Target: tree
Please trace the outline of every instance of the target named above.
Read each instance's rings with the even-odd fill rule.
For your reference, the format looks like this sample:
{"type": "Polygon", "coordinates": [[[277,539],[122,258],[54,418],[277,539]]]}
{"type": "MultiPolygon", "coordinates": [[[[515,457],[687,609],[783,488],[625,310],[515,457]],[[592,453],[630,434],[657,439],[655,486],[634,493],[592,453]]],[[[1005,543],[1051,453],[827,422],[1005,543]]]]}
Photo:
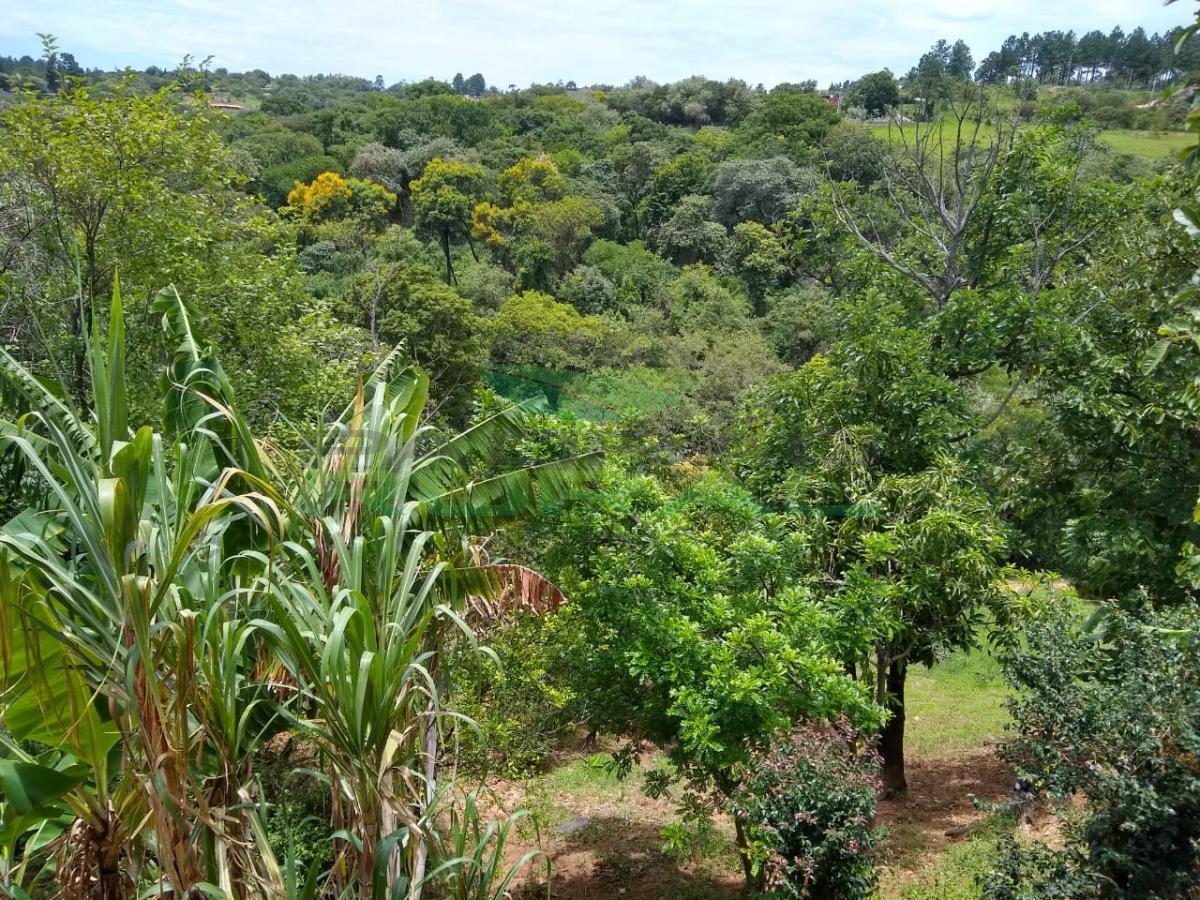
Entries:
{"type": "Polygon", "coordinates": [[[734,226],[730,246],[729,260],[745,285],[756,315],[760,316],[765,313],[764,305],[767,294],[788,280],[791,273],[784,261],[784,246],[776,235],[758,222],[748,221],[734,226]]]}
{"type": "Polygon", "coordinates": [[[702,264],[688,266],[671,284],[667,291],[669,322],[677,334],[699,333],[710,336],[728,334],[747,329],[749,325],[750,308],[746,298],[732,292],[719,281],[708,267],[702,264]]]}
{"type": "Polygon", "coordinates": [[[852,105],[862,106],[870,116],[884,116],[899,104],[900,96],[896,80],[890,69],[885,69],[862,76],[851,89],[848,100],[852,105]]]}
{"type": "Polygon", "coordinates": [[[546,288],[573,267],[592,238],[593,230],[604,222],[604,212],[587,197],[566,193],[566,181],[552,160],[523,158],[502,172],[497,180],[498,205],[489,201],[478,204],[472,212],[472,236],[486,241],[516,273],[524,287],[546,288]]]}
{"type": "Polygon", "coordinates": [[[453,284],[454,279],[451,255],[451,240],[469,234],[471,212],[482,189],[483,171],[481,167],[435,157],[425,167],[422,176],[411,184],[412,199],[418,227],[435,235],[441,243],[445,262],[445,276],[447,284],[453,284]]]}
{"type": "Polygon", "coordinates": [[[56,37],[51,34],[37,33],[42,44],[45,76],[47,91],[52,94],[57,93],[60,79],[59,68],[59,55],[56,37]]]}
{"type": "Polygon", "coordinates": [[[875,257],[924,292],[935,309],[943,309],[957,291],[994,286],[993,277],[1000,275],[1036,301],[1061,264],[1106,225],[1113,210],[1106,204],[1080,204],[1080,166],[1091,138],[1081,130],[1048,126],[1017,133],[1014,125],[995,114],[988,132],[983,129],[984,98],[973,95],[963,102],[950,105],[953,129],[937,124],[901,132],[899,149],[888,158],[883,173],[889,202],[913,231],[914,244],[927,248],[912,257],[888,235],[877,232],[870,211],[855,213],[840,189],[833,193],[838,219],[875,257]],[[1021,249],[1019,266],[994,268],[1017,247],[1021,249]],[[1043,154],[1047,145],[1058,148],[1053,163],[1043,154]]]}
{"type": "Polygon", "coordinates": [[[678,203],[684,196],[704,194],[714,168],[713,161],[706,155],[694,152],[682,154],[654,171],[645,191],[645,196],[639,205],[640,209],[643,232],[647,233],[673,214],[678,203]]]}
{"type": "Polygon", "coordinates": [[[951,54],[946,66],[946,72],[949,77],[961,80],[970,80],[975,67],[974,61],[969,47],[963,40],[957,40],[951,50],[951,54]]]}
{"type": "Polygon", "coordinates": [[[159,289],[171,281],[188,292],[213,337],[222,343],[236,383],[255,401],[248,411],[257,423],[283,415],[304,419],[315,412],[297,405],[309,392],[295,390],[280,373],[295,373],[296,380],[315,382],[324,358],[309,328],[320,316],[300,289],[289,232],[238,189],[239,177],[213,124],[208,106],[180,98],[173,88],[147,93],[123,78],[94,93],[85,85],[44,98],[26,97],[2,111],[2,127],[6,137],[0,149],[0,203],[6,211],[0,229],[0,291],[4,328],[23,359],[43,376],[57,381],[82,404],[90,403],[85,341],[93,326],[95,299],[108,296],[119,268],[130,316],[129,385],[133,408],[145,416],[156,406],[158,361],[167,349],[148,306],[159,289]]]}
{"type": "Polygon", "coordinates": [[[315,223],[335,221],[353,217],[360,226],[377,232],[385,227],[388,215],[395,205],[396,195],[375,182],[355,178],[345,179],[333,172],[325,172],[308,184],[298,183],[288,196],[288,205],[305,221],[315,223]]]}
{"type": "Polygon", "coordinates": [[[586,367],[596,356],[605,335],[605,327],[602,321],[593,316],[583,316],[568,304],[558,302],[550,295],[536,291],[526,291],[512,296],[502,304],[492,327],[492,358],[500,363],[561,369],[586,367]]]}
{"type": "Polygon", "coordinates": [[[486,93],[487,87],[484,77],[480,73],[475,73],[466,79],[464,83],[464,90],[467,96],[476,97],[481,97],[486,93]]]}
{"type": "MultiPolygon", "coordinates": [[[[672,773],[647,779],[652,791],[664,794],[673,779],[685,782],[685,803],[696,815],[710,810],[713,791],[732,800],[740,787],[739,768],[791,723],[845,714],[858,726],[872,729],[879,719],[864,693],[846,677],[825,649],[842,639],[836,619],[823,613],[800,584],[807,561],[801,545],[790,539],[788,519],[767,514],[743,491],[716,474],[702,474],[674,495],[653,479],[609,467],[596,490],[580,494],[568,505],[554,535],[549,571],[570,597],[572,679],[593,727],[658,743],[676,764],[672,773]]],[[[735,816],[739,850],[748,852],[745,817],[735,816]]],[[[752,879],[749,857],[742,858],[748,882],[752,879]]]]}
{"type": "MultiPolygon", "coordinates": [[[[189,216],[201,220],[233,181],[220,143],[203,116],[179,114],[168,91],[139,97],[127,82],[112,96],[94,100],[84,88],[45,99],[28,99],[7,109],[2,117],[6,140],[0,151],[0,172],[12,211],[26,221],[5,232],[7,266],[24,257],[39,271],[41,291],[55,282],[65,288],[79,262],[83,292],[59,316],[67,322],[66,346],[44,346],[41,351],[56,356],[65,350],[71,364],[66,376],[77,397],[86,402],[84,335],[90,330],[92,304],[110,291],[119,255],[130,287],[164,257],[167,243],[197,231],[189,216]]],[[[31,346],[40,340],[30,333],[31,346]]]]}
{"type": "Polygon", "coordinates": [[[932,369],[923,335],[899,324],[898,309],[885,307],[859,311],[857,328],[826,357],[814,357],[795,373],[769,383],[752,396],[742,419],[735,471],[757,496],[779,510],[807,510],[812,524],[806,532],[825,562],[817,574],[817,591],[843,615],[857,620],[871,641],[870,655],[860,646],[846,648],[843,657],[847,670],[873,682],[876,701],[890,712],[879,737],[885,789],[900,795],[908,789],[904,769],[905,685],[911,664],[934,665],[944,651],[974,646],[987,619],[1004,623],[1007,595],[1001,576],[1006,547],[999,519],[963,464],[954,459],[952,438],[966,427],[967,406],[952,381],[932,369]]]}
{"type": "Polygon", "coordinates": [[[594,231],[604,222],[603,212],[588,198],[572,195],[558,200],[536,205],[530,209],[528,227],[530,233],[537,239],[544,242],[553,250],[556,272],[565,273],[577,262],[594,236],[594,231]]]}
{"type": "Polygon", "coordinates": [[[680,199],[673,214],[652,232],[652,243],[659,252],[677,265],[688,265],[700,262],[719,265],[723,262],[728,248],[728,237],[724,227],[711,219],[712,199],[701,195],[689,195],[680,199]]]}
{"type": "Polygon", "coordinates": [[[500,174],[497,179],[497,191],[502,202],[509,207],[520,203],[533,203],[560,200],[566,194],[567,183],[554,162],[546,158],[533,159],[526,157],[519,160],[500,174]]]}
{"type": "Polygon", "coordinates": [[[878,140],[873,132],[864,126],[844,121],[830,131],[820,147],[825,170],[833,181],[853,181],[867,188],[882,178],[886,163],[886,157],[889,149],[883,141],[878,140]]]}
{"type": "Polygon", "coordinates": [[[668,286],[677,274],[675,267],[658,255],[650,251],[639,241],[621,244],[599,239],[585,252],[584,263],[595,267],[617,286],[617,301],[623,305],[632,305],[660,309],[666,315],[667,309],[665,296],[668,286]]]}
{"type": "Polygon", "coordinates": [[[819,145],[829,131],[839,120],[838,114],[822,97],[807,93],[772,93],[763,98],[761,105],[748,116],[739,131],[745,142],[757,149],[761,155],[774,155],[781,153],[801,165],[809,160],[811,148],[819,145]]]}
{"type": "Polygon", "coordinates": [[[616,305],[617,287],[599,268],[589,265],[579,265],[569,273],[560,286],[560,296],[581,312],[588,314],[595,314],[612,311],[616,305]]]}
{"type": "Polygon", "coordinates": [[[374,181],[398,196],[407,190],[411,175],[404,152],[373,141],[358,148],[349,167],[350,174],[356,178],[374,181]]]}
{"type": "Polygon", "coordinates": [[[838,315],[833,297],[825,290],[817,286],[804,285],[768,295],[766,302],[767,311],[763,325],[763,330],[769,344],[780,360],[792,367],[801,367],[817,354],[827,352],[838,333],[838,315]]]}
{"type": "Polygon", "coordinates": [[[393,137],[404,149],[398,149],[375,142],[365,143],[356,150],[348,171],[355,177],[376,181],[397,195],[401,221],[407,225],[412,225],[411,183],[418,178],[432,159],[439,157],[446,161],[461,157],[461,149],[449,138],[422,139],[414,132],[405,131],[393,137]]]}
{"type": "Polygon", "coordinates": [[[431,398],[446,421],[457,422],[464,420],[477,379],[478,362],[486,346],[482,336],[484,323],[475,312],[470,301],[439,279],[432,269],[402,257],[360,275],[343,305],[350,308],[346,319],[368,328],[374,341],[389,346],[403,345],[413,361],[429,374],[431,398]]]}
{"type": "Polygon", "coordinates": [[[799,205],[803,197],[817,192],[818,178],[814,170],[800,168],[785,156],[761,160],[732,160],[721,164],[715,172],[711,190],[713,197],[713,217],[728,228],[745,221],[754,221],[766,225],[773,224],[799,205]]]}

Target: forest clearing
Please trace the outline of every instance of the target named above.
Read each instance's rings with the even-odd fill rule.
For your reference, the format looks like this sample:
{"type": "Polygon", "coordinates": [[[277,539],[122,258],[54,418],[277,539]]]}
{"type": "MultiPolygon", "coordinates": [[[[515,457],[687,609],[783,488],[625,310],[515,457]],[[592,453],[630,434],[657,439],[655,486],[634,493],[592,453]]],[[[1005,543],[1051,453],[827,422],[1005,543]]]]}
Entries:
{"type": "MultiPolygon", "coordinates": [[[[950,660],[926,674],[912,677],[911,799],[884,802],[879,816],[889,833],[883,844],[880,896],[889,900],[945,900],[974,896],[975,878],[985,873],[995,834],[1018,827],[1014,815],[991,816],[972,801],[1003,804],[1013,789],[1013,772],[994,752],[1007,720],[998,670],[992,661],[975,654],[950,660]]],[[[672,803],[647,799],[635,774],[623,780],[612,773],[610,755],[595,748],[564,751],[549,771],[525,783],[499,782],[490,786],[507,806],[526,808],[537,819],[509,852],[514,859],[533,846],[545,851],[552,865],[555,898],[581,900],[618,896],[641,900],[671,896],[680,900],[713,900],[743,896],[740,880],[735,877],[736,849],[729,821],[720,822],[710,843],[697,854],[667,855],[662,852],[662,833],[676,818],[672,803]]],[[[662,757],[649,752],[640,763],[649,769],[664,763],[662,757]]],[[[526,895],[537,896],[538,868],[532,868],[526,895]]]]}

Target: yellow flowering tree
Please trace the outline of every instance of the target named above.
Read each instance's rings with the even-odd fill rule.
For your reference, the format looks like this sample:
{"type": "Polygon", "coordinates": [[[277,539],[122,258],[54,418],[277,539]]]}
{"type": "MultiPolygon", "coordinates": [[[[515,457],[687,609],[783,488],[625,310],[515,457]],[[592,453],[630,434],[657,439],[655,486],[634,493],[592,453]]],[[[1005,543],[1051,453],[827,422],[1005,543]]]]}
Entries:
{"type": "Polygon", "coordinates": [[[445,260],[446,281],[449,285],[454,279],[450,247],[452,241],[461,235],[469,235],[471,211],[482,191],[484,173],[482,167],[436,157],[426,165],[421,178],[413,182],[410,187],[413,206],[418,227],[437,238],[441,244],[445,260]]]}
{"type": "Polygon", "coordinates": [[[313,224],[343,220],[352,216],[376,230],[386,227],[389,215],[395,207],[397,196],[379,184],[365,179],[344,178],[336,172],[328,171],[318,175],[311,183],[298,182],[288,196],[287,205],[306,223],[313,224]]]}
{"type": "Polygon", "coordinates": [[[588,198],[568,194],[566,180],[552,160],[524,158],[505,170],[497,179],[497,202],[486,200],[476,204],[471,213],[471,236],[485,241],[517,275],[522,285],[529,287],[546,286],[571,268],[593,237],[593,229],[604,223],[603,211],[588,198]]]}

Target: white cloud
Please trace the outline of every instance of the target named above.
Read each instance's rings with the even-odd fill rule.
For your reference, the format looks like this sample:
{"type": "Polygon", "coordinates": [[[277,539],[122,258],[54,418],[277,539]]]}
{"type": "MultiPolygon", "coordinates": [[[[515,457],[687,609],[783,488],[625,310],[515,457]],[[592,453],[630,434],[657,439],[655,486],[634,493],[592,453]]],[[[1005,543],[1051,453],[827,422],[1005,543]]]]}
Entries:
{"type": "Polygon", "coordinates": [[[215,65],[235,69],[259,67],[273,72],[383,74],[388,81],[480,71],[499,84],[565,79],[620,83],[640,73],[662,81],[697,73],[767,83],[813,77],[825,84],[885,66],[904,72],[936,38],[965,39],[979,60],[1012,32],[1145,26],[1152,31],[1172,27],[1188,17],[1183,5],[1164,8],[1138,0],[1101,0],[1048,3],[1031,0],[912,0],[903,6],[884,0],[837,5],[807,1],[785,5],[771,0],[660,0],[341,0],[337,3],[304,0],[130,0],[60,0],[52,6],[19,5],[0,22],[0,52],[37,54],[36,31],[51,31],[84,65],[172,65],[186,53],[215,56],[215,65]]]}

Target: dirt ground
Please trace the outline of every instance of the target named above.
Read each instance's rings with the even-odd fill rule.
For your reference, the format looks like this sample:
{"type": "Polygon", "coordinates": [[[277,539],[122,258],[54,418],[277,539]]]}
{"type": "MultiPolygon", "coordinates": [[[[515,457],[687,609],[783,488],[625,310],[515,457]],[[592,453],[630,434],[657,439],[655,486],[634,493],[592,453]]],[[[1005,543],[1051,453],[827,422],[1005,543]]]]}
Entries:
{"type": "MultiPolygon", "coordinates": [[[[676,818],[672,803],[645,797],[638,784],[626,784],[622,789],[585,795],[561,792],[551,798],[553,812],[538,836],[529,827],[507,854],[511,860],[540,845],[552,864],[554,900],[715,900],[742,896],[742,880],[735,857],[729,851],[699,860],[679,860],[662,853],[660,829],[676,818]]],[[[909,799],[880,801],[879,822],[890,830],[883,849],[882,887],[885,896],[896,895],[916,879],[951,842],[969,840],[973,824],[987,817],[972,800],[1003,802],[1012,787],[1012,771],[987,747],[951,756],[910,759],[908,767],[909,799]]],[[[533,870],[515,895],[527,898],[545,895],[544,868],[533,870]]],[[[521,784],[495,785],[505,807],[521,806],[521,784]]],[[[732,845],[732,827],[726,821],[717,825],[727,844],[732,845]]]]}
{"type": "Polygon", "coordinates": [[[890,830],[884,846],[882,882],[887,893],[895,893],[916,879],[949,844],[970,839],[973,825],[985,819],[988,813],[976,807],[975,799],[989,804],[1002,802],[1009,797],[1013,784],[1013,772],[988,746],[977,750],[946,757],[917,758],[908,761],[906,773],[909,787],[908,798],[901,800],[881,800],[878,807],[878,821],[890,830]]]}

